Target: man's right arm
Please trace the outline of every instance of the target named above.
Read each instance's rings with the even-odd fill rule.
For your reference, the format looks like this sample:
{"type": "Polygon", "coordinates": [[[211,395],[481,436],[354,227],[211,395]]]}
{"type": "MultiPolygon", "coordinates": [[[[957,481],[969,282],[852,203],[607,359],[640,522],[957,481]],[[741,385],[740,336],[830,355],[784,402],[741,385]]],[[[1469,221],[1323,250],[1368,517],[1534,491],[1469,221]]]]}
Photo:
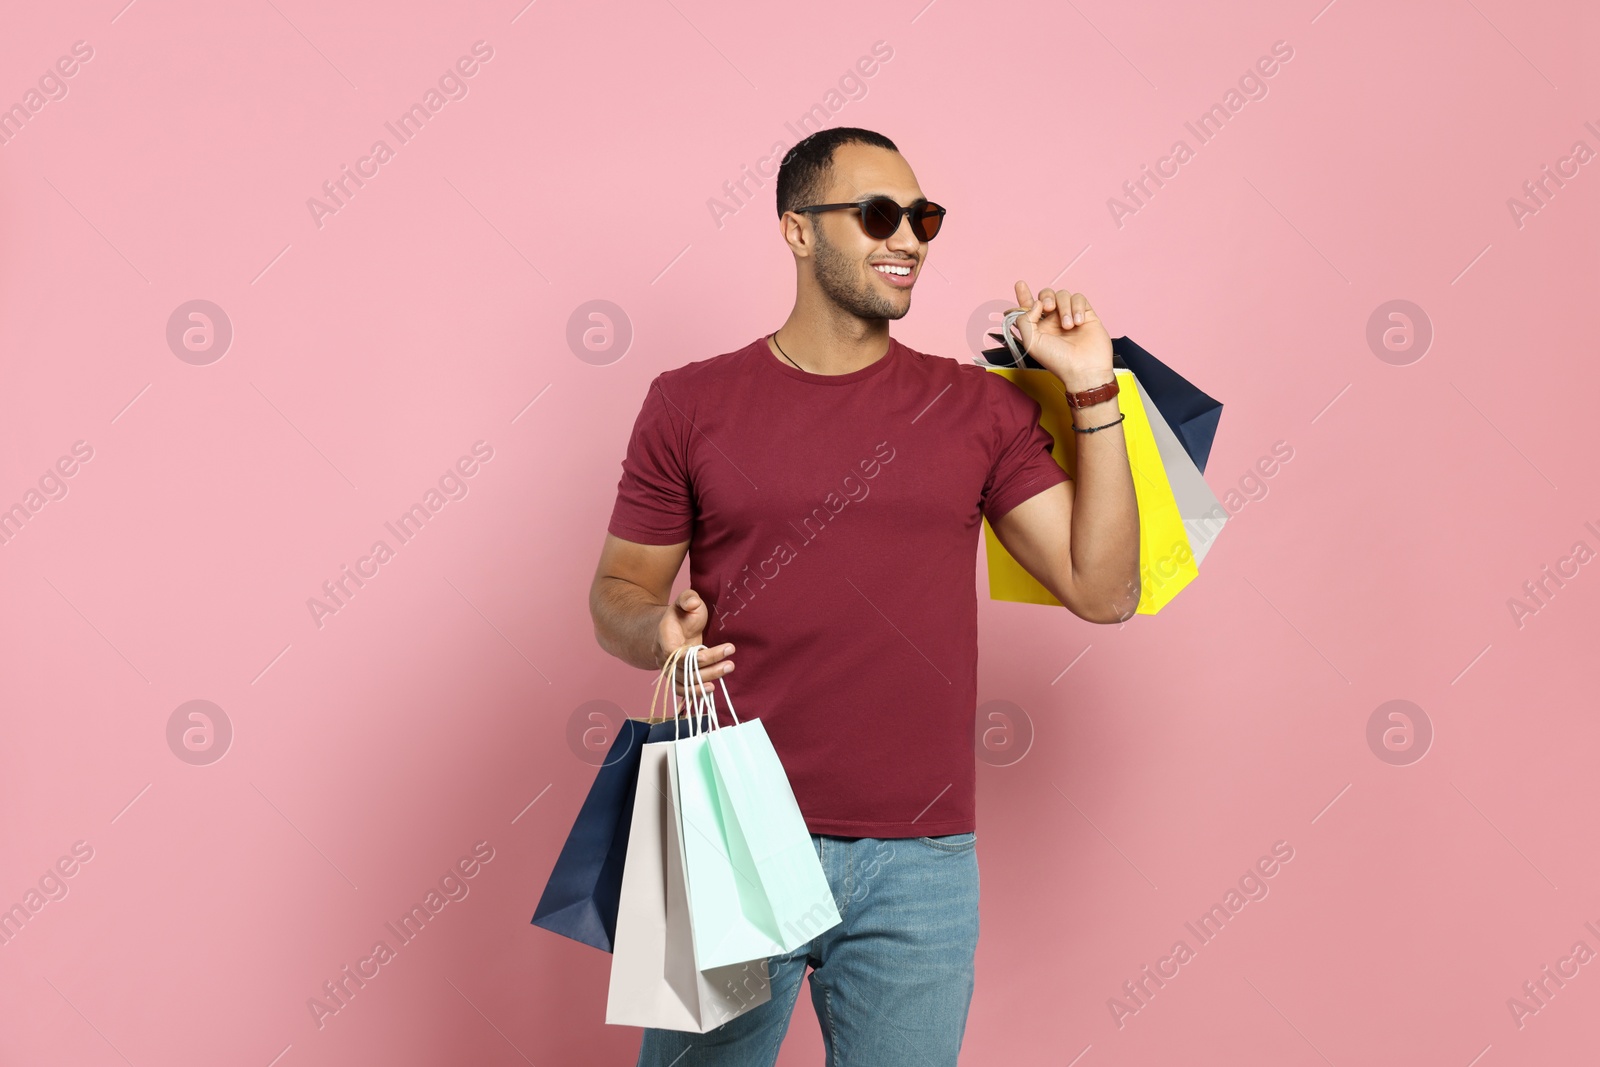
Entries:
{"type": "MultiPolygon", "coordinates": [[[[644,670],[659,670],[672,649],[703,643],[710,612],[700,594],[688,588],[672,599],[672,584],[691,544],[638,544],[607,532],[593,583],[589,588],[589,615],[594,616],[595,638],[602,648],[627,663],[644,670]]],[[[701,648],[694,658],[701,665],[702,691],[712,687],[712,681],[733,670],[733,645],[718,645],[713,648],[701,648]]],[[[682,681],[673,680],[679,695],[684,697],[682,681]]]]}
{"type": "Polygon", "coordinates": [[[590,594],[590,605],[597,642],[606,652],[641,669],[659,669],[665,658],[657,637],[663,617],[667,612],[672,582],[686,557],[689,542],[673,545],[651,545],[627,541],[607,532],[590,594]]]}
{"type": "MultiPolygon", "coordinates": [[[[640,669],[659,670],[669,652],[688,644],[702,643],[709,616],[708,606],[693,589],[685,589],[674,601],[670,590],[687,554],[689,542],[665,546],[631,542],[607,533],[590,592],[590,606],[597,642],[608,653],[640,669]]],[[[706,684],[733,669],[731,644],[701,650],[697,657],[706,684]]]]}

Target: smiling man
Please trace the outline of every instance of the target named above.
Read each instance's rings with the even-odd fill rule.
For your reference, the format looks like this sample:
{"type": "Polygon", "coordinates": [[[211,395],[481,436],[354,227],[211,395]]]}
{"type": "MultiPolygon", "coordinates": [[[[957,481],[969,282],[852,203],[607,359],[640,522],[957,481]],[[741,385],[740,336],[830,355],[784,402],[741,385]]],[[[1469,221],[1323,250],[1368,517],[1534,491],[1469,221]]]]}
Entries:
{"type": "Polygon", "coordinates": [[[795,259],[796,300],[782,327],[736,350],[661,373],[652,381],[631,436],[589,603],[598,643],[640,669],[658,669],[672,650],[696,643],[704,680],[724,679],[742,717],[760,717],[782,761],[843,919],[793,952],[768,959],[772,999],[705,1034],[645,1029],[639,1067],[774,1064],[806,969],[830,1064],[955,1065],[971,1001],[978,925],[974,738],[977,695],[976,556],[983,517],[1015,559],[1077,616],[1101,624],[1127,619],[1139,601],[1137,505],[1115,395],[1111,339],[1083,294],[1015,285],[1022,344],[1068,392],[1077,436],[1077,483],[1054,461],[1036,401],[976,364],[917,352],[889,336],[889,322],[905,316],[946,210],[928,200],[895,144],[873,131],[836,127],[806,137],[784,158],[777,181],[778,231],[795,259]],[[691,583],[675,597],[671,588],[687,553],[691,583]]]}

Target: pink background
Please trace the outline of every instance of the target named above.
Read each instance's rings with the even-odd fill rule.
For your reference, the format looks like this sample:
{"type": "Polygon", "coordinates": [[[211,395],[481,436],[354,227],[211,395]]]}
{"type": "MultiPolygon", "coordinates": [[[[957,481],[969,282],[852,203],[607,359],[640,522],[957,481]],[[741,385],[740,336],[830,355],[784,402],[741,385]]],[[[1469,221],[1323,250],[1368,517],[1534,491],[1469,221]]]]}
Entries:
{"type": "MultiPolygon", "coordinates": [[[[527,923],[594,770],[579,741],[592,700],[642,715],[650,679],[596,647],[585,602],[628,431],[652,375],[742,345],[782,323],[793,299],[793,259],[777,237],[770,180],[717,223],[709,205],[815,104],[894,139],[949,219],[896,336],[915,348],[967,360],[967,322],[1020,279],[1086,291],[1105,319],[1227,403],[1206,477],[1237,511],[1193,584],[1159,615],[1099,628],[1058,609],[981,600],[981,700],[1011,701],[1020,761],[979,750],[982,940],[964,1060],[971,1063],[1553,1064],[1600,1056],[1600,962],[1589,962],[1520,1027],[1506,1002],[1600,927],[1593,658],[1600,566],[1587,562],[1519,625],[1508,603],[1600,529],[1592,363],[1599,165],[1591,161],[1519,226],[1507,202],[1579,142],[1600,150],[1596,15],[1580,3],[1115,4],[814,3],[785,9],[718,2],[363,4],[102,0],[12,6],[0,42],[0,104],[19,102],[78,40],[94,53],[0,148],[1,507],[64,484],[0,549],[3,630],[0,907],[19,903],[78,841],[93,854],[0,950],[0,1062],[69,1064],[632,1063],[640,1031],[603,1024],[608,957],[527,923]],[[479,841],[492,856],[422,935],[319,1028],[306,1004],[479,841]],[[1175,940],[1279,840],[1294,850],[1269,887],[1119,1028],[1107,1003],[1175,940]],[[435,519],[320,627],[306,605],[479,440],[493,452],[435,519]],[[320,227],[306,205],[479,40],[494,54],[320,227]],[[1394,766],[1367,744],[1367,720],[1389,699],[1414,701],[1434,731],[1425,759],[1394,766]],[[180,360],[165,337],[174,310],[201,298],[223,309],[234,335],[221,359],[180,360]],[[1209,144],[1185,129],[1281,40],[1294,52],[1209,144]],[[1367,342],[1368,320],[1392,299],[1414,302],[1434,338],[1386,363],[1367,342]],[[568,319],[593,299],[620,306],[633,340],[594,354],[568,345],[568,319]],[[1119,226],[1106,203],[1183,138],[1195,156],[1119,226]],[[213,701],[232,730],[185,762],[167,724],[188,700],[213,701]],[[93,455],[58,483],[45,474],[81,440],[93,455]],[[844,78],[879,40],[893,53],[866,78],[844,78]],[[1252,472],[1280,441],[1294,453],[1264,478],[1252,472]]],[[[803,994],[779,1063],[818,1064],[822,1042],[803,994]]]]}

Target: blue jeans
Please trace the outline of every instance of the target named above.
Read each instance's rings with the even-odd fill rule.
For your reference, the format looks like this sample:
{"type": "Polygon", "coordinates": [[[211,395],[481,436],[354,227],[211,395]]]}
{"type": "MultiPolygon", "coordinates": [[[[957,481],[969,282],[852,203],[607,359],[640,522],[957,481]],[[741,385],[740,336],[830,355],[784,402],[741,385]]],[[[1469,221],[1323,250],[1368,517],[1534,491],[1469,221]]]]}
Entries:
{"type": "Polygon", "coordinates": [[[884,839],[811,835],[843,921],[790,953],[767,959],[772,999],[704,1034],[645,1028],[637,1067],[773,1067],[808,966],[811,998],[823,1032],[827,1067],[955,1067],[974,986],[974,957],[979,929],[979,885],[975,833],[884,839]]]}

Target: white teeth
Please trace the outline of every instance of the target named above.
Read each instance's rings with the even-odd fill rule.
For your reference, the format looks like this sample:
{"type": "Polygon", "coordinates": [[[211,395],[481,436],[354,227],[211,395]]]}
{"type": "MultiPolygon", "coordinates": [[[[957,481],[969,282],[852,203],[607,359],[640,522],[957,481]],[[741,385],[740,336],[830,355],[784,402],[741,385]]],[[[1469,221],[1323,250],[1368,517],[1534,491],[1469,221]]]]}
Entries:
{"type": "Polygon", "coordinates": [[[900,267],[885,265],[875,265],[874,269],[884,273],[891,273],[900,276],[908,276],[911,271],[910,267],[900,267]]]}

